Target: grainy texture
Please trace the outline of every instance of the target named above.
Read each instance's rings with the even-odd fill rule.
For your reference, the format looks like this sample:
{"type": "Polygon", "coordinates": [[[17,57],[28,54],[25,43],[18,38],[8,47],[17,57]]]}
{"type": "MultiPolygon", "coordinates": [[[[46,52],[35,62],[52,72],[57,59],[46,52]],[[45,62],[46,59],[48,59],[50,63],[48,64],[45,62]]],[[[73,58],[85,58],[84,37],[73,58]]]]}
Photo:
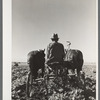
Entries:
{"type": "MultiPolygon", "coordinates": [[[[77,88],[73,85],[74,86],[70,86],[69,90],[64,92],[65,93],[61,93],[57,92],[55,88],[59,88],[60,91],[60,88],[59,87],[55,87],[58,85],[54,84],[53,85],[53,89],[50,90],[50,95],[48,96],[48,100],[96,100],[96,65],[94,64],[86,64],[83,66],[83,70],[85,73],[85,94],[83,90],[84,89],[79,88],[75,89],[77,88]]],[[[47,100],[46,92],[44,84],[42,82],[41,84],[34,87],[32,91],[34,91],[33,94],[32,98],[30,99],[26,97],[26,86],[27,74],[29,71],[29,69],[27,65],[28,64],[20,63],[19,62],[18,66],[14,66],[12,63],[12,100],[47,100]]],[[[58,79],[59,83],[61,82],[60,79],[58,79]]],[[[53,82],[49,83],[47,84],[52,84],[52,83],[53,82]]]]}

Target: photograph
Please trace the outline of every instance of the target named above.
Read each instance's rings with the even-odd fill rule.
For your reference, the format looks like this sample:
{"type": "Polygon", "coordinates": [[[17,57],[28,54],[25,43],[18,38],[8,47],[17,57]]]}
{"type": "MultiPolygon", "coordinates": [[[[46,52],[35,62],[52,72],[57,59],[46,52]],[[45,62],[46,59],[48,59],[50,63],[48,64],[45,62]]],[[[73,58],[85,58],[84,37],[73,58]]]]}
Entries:
{"type": "Polygon", "coordinates": [[[97,86],[98,84],[98,58],[97,51],[98,49],[97,44],[98,40],[97,21],[97,0],[12,0],[11,3],[11,41],[11,65],[9,69],[11,69],[11,89],[10,87],[11,93],[11,100],[98,100],[97,86]]]}

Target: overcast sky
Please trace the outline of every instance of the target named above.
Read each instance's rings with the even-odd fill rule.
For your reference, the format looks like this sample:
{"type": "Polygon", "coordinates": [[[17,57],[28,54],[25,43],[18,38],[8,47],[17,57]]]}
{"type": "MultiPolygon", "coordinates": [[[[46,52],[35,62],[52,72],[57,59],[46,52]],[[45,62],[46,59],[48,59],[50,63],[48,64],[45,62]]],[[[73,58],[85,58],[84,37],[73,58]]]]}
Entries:
{"type": "Polygon", "coordinates": [[[47,47],[48,43],[49,43],[52,41],[50,40],[52,33],[58,33],[59,39],[60,37],[59,42],[63,43],[65,48],[66,48],[66,41],[71,41],[71,48],[74,49],[78,49],[82,51],[85,62],[95,62],[96,60],[96,0],[12,0],[12,61],[27,61],[27,53],[33,50],[43,49],[47,47]]]}

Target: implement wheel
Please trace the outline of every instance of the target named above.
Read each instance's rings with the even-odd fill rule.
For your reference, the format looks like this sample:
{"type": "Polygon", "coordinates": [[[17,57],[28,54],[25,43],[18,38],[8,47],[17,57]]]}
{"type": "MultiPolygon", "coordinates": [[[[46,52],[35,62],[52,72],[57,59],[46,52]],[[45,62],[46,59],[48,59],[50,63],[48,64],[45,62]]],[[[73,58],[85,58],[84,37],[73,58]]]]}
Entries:
{"type": "Polygon", "coordinates": [[[32,89],[33,77],[30,71],[28,74],[28,76],[26,86],[26,91],[27,97],[30,97],[30,93],[32,89]]]}

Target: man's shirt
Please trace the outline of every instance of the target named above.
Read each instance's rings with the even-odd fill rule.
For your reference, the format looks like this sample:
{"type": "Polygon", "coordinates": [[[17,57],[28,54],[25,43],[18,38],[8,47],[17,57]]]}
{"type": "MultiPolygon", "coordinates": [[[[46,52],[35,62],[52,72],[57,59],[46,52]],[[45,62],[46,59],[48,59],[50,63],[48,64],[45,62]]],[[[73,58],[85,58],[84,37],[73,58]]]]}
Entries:
{"type": "Polygon", "coordinates": [[[47,56],[47,62],[51,62],[49,63],[54,62],[58,62],[63,61],[64,55],[65,55],[64,48],[63,44],[57,42],[53,42],[49,44],[47,48],[47,53],[46,58],[47,56]]]}

